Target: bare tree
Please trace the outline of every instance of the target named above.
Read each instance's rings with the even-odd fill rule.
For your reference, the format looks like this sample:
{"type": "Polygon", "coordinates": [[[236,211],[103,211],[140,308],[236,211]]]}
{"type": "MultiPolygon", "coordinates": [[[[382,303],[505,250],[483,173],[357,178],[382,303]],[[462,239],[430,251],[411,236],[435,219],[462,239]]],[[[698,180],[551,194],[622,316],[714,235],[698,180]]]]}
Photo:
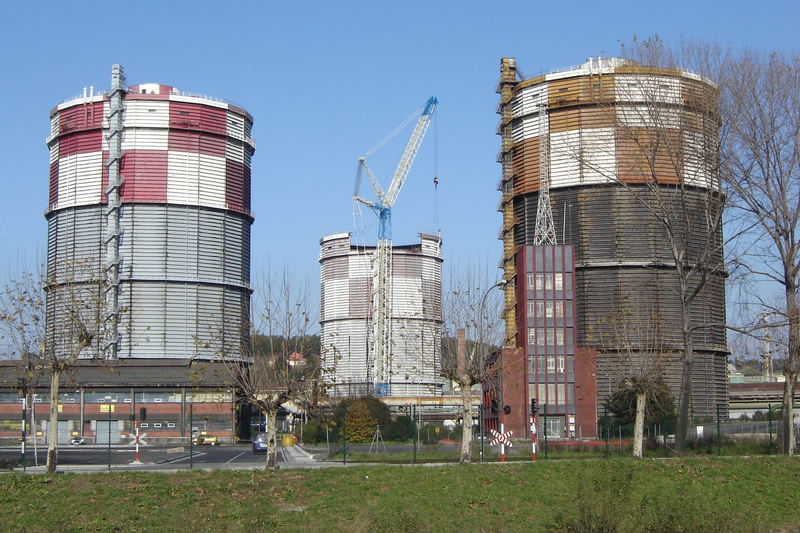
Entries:
{"type": "Polygon", "coordinates": [[[315,344],[309,334],[309,328],[315,321],[310,312],[308,284],[295,281],[287,266],[277,273],[268,272],[261,281],[255,293],[255,308],[249,334],[242,348],[233,352],[221,349],[221,357],[233,385],[238,391],[241,400],[253,406],[267,418],[268,447],[266,462],[267,468],[277,468],[277,414],[284,405],[289,407],[316,404],[319,391],[317,386],[320,370],[320,355],[310,353],[315,344]]]}
{"type": "Polygon", "coordinates": [[[0,308],[0,326],[15,356],[20,358],[20,365],[28,379],[41,374],[49,375],[50,414],[48,433],[47,472],[54,473],[57,465],[59,391],[62,378],[66,375],[80,358],[102,358],[105,331],[108,320],[106,313],[106,285],[102,272],[98,272],[94,261],[75,261],[59,265],[43,280],[34,274],[24,273],[4,287],[0,308]]]}
{"type": "Polygon", "coordinates": [[[605,355],[613,362],[604,368],[610,375],[605,378],[615,383],[617,388],[615,394],[625,396],[632,395],[635,399],[633,456],[639,458],[643,457],[643,436],[647,406],[656,404],[669,392],[665,390],[664,371],[671,355],[663,342],[663,325],[651,303],[638,301],[633,306],[623,304],[608,317],[608,327],[602,330],[611,332],[608,338],[601,334],[601,343],[611,350],[605,355]]]}
{"type": "Polygon", "coordinates": [[[491,283],[469,271],[465,273],[453,272],[444,300],[444,317],[441,374],[458,386],[461,394],[460,416],[463,422],[463,427],[460,456],[460,463],[469,463],[471,459],[472,439],[472,390],[475,385],[485,384],[497,374],[497,369],[489,368],[497,359],[490,356],[502,346],[504,332],[500,318],[502,306],[502,296],[500,291],[492,292],[495,287],[501,286],[505,282],[491,283]]]}
{"type": "Polygon", "coordinates": [[[766,322],[770,329],[778,328],[787,330],[787,335],[769,333],[774,341],[786,337],[786,357],[782,362],[782,371],[785,377],[783,395],[780,445],[784,454],[793,455],[795,451],[793,400],[800,368],[800,313],[798,298],[800,283],[800,235],[798,228],[800,209],[800,57],[744,50],[739,53],[726,55],[724,63],[726,76],[721,80],[721,107],[723,120],[730,133],[722,147],[724,165],[723,170],[733,209],[743,213],[756,227],[741,244],[745,252],[740,260],[755,277],[778,284],[782,289],[782,302],[776,306],[763,291],[756,291],[751,294],[763,311],[760,315],[770,317],[766,322]]]}
{"type": "Polygon", "coordinates": [[[668,57],[674,65],[680,57],[680,62],[716,81],[719,87],[720,129],[720,166],[724,189],[729,198],[726,218],[739,218],[749,230],[737,240],[738,258],[728,264],[742,267],[752,284],[745,284],[747,301],[743,303],[752,316],[737,330],[765,342],[770,341],[787,356],[780,362],[784,380],[780,442],[782,451],[788,455],[795,454],[793,399],[800,368],[800,311],[798,307],[798,288],[800,284],[800,236],[797,231],[800,214],[800,149],[797,144],[800,133],[800,58],[796,54],[764,53],[747,49],[733,50],[702,42],[684,42],[677,53],[670,52],[656,37],[635,44],[635,55],[651,59],[668,57]],[[776,305],[773,293],[764,290],[763,280],[781,287],[781,302],[776,305]]]}

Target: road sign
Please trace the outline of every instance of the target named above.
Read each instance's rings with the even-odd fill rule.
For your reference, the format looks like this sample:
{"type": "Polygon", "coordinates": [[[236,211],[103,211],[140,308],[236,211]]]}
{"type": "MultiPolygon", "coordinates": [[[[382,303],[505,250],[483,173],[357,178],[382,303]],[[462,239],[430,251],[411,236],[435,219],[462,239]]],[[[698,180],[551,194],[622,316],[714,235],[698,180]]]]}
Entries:
{"type": "Polygon", "coordinates": [[[503,433],[498,432],[491,428],[490,433],[495,437],[490,443],[490,445],[502,444],[510,447],[514,446],[510,439],[513,433],[512,429],[503,433]]]}
{"type": "MultiPolygon", "coordinates": [[[[145,431],[144,433],[140,433],[138,436],[138,444],[144,446],[148,446],[148,443],[145,441],[145,437],[147,437],[147,433],[145,431]]],[[[137,443],[137,438],[135,435],[130,437],[130,434],[128,438],[132,438],[133,440],[128,444],[131,445],[136,445],[137,443]]]]}

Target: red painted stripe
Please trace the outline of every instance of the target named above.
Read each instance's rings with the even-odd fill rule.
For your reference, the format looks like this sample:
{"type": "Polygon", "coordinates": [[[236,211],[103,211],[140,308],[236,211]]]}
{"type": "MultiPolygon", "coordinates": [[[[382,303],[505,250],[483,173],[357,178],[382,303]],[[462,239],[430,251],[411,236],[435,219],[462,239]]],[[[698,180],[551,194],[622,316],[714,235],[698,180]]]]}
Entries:
{"type": "Polygon", "coordinates": [[[64,158],[75,154],[82,153],[97,152],[102,149],[102,131],[99,129],[79,131],[74,133],[66,134],[59,137],[59,158],[64,158]]]}
{"type": "Polygon", "coordinates": [[[241,212],[249,212],[250,208],[250,183],[249,168],[246,168],[243,163],[226,159],[226,202],[229,209],[241,212]]]}
{"type": "Polygon", "coordinates": [[[169,106],[169,121],[170,127],[185,129],[199,130],[201,127],[201,121],[200,106],[196,104],[181,102],[170,101],[169,106]]]}
{"type": "Polygon", "coordinates": [[[199,149],[200,153],[221,157],[225,157],[226,153],[226,142],[224,137],[209,135],[201,135],[199,141],[199,149]]]}
{"type": "Polygon", "coordinates": [[[59,134],[67,133],[80,130],[100,128],[102,124],[104,107],[102,102],[96,102],[87,104],[79,103],[59,111],[59,134]]]}
{"type": "Polygon", "coordinates": [[[123,156],[121,173],[124,178],[121,193],[122,200],[128,202],[167,202],[167,151],[159,150],[128,150],[123,156]]]}
{"type": "Polygon", "coordinates": [[[198,131],[180,130],[171,129],[169,132],[168,147],[169,151],[178,151],[199,153],[221,157],[225,157],[225,139],[219,136],[206,134],[198,131]]]}
{"type": "Polygon", "coordinates": [[[207,106],[201,106],[201,113],[202,129],[222,135],[227,135],[227,110],[215,107],[207,106]]]}
{"type": "Polygon", "coordinates": [[[170,101],[169,122],[171,128],[198,130],[214,133],[221,135],[227,135],[227,110],[220,108],[193,103],[170,101]]]}
{"type": "Polygon", "coordinates": [[[58,202],[58,188],[59,166],[59,161],[57,160],[50,164],[49,189],[49,206],[52,206],[58,202]]]}
{"type": "Polygon", "coordinates": [[[248,214],[252,215],[251,210],[251,169],[248,165],[244,167],[243,188],[243,203],[244,211],[248,214]]]}
{"type": "Polygon", "coordinates": [[[200,132],[196,131],[178,130],[170,129],[168,135],[168,151],[194,152],[199,152],[200,132]]]}

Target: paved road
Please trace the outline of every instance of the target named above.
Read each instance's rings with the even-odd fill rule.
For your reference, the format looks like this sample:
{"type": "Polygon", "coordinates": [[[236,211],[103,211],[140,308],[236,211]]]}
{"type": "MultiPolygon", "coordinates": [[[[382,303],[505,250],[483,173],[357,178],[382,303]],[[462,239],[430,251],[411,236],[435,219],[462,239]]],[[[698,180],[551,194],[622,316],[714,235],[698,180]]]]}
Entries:
{"type": "MultiPolygon", "coordinates": [[[[170,447],[140,446],[140,465],[133,464],[135,457],[135,448],[130,446],[91,446],[59,446],[58,459],[59,469],[65,470],[108,469],[109,463],[112,469],[149,469],[166,470],[185,469],[191,466],[195,468],[219,468],[228,469],[264,467],[266,460],[265,453],[254,454],[250,445],[210,446],[180,447],[170,447]]],[[[311,467],[316,466],[312,456],[296,446],[278,448],[278,464],[285,467],[311,467]]],[[[34,451],[30,447],[26,452],[28,467],[35,471],[42,468],[46,460],[46,448],[42,447],[38,451],[38,468],[34,463],[34,451]]],[[[0,458],[19,460],[20,452],[18,447],[1,447],[0,458]]]]}

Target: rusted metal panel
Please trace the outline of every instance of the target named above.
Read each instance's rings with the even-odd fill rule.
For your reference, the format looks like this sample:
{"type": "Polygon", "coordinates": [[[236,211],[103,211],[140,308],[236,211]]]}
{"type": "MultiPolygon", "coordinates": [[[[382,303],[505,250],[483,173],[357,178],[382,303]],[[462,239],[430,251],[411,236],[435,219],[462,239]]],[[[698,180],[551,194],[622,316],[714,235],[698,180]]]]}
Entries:
{"type": "Polygon", "coordinates": [[[617,153],[617,176],[620,181],[628,183],[652,183],[657,179],[659,183],[678,183],[682,161],[682,146],[679,130],[662,128],[628,127],[616,127],[617,153]]]}

